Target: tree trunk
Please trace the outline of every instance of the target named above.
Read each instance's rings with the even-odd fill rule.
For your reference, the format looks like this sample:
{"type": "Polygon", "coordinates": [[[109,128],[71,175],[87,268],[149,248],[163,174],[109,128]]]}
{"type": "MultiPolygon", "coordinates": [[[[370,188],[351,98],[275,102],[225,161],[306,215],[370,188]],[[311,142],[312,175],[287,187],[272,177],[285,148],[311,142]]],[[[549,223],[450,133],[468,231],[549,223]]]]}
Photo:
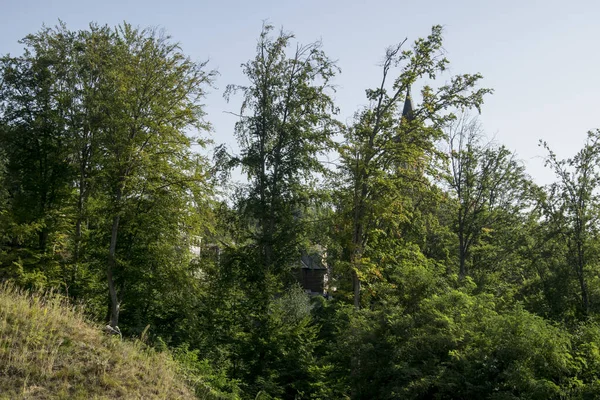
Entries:
{"type": "Polygon", "coordinates": [[[120,308],[120,304],[114,282],[113,272],[116,268],[116,251],[118,230],[120,219],[120,212],[118,208],[121,202],[122,192],[121,188],[117,189],[115,198],[117,207],[116,214],[113,218],[111,233],[107,271],[107,278],[109,290],[111,308],[110,317],[110,326],[114,328],[118,326],[118,321],[120,308]]]}
{"type": "Polygon", "coordinates": [[[360,295],[361,285],[360,278],[358,274],[358,269],[361,262],[362,256],[362,231],[363,231],[359,216],[360,211],[356,210],[355,217],[355,222],[353,240],[353,251],[351,256],[352,276],[353,287],[354,297],[354,305],[356,309],[360,309],[360,295]]]}
{"type": "Polygon", "coordinates": [[[581,274],[579,280],[581,291],[582,307],[584,315],[587,315],[589,311],[589,302],[587,290],[587,286],[585,280],[583,276],[583,271],[581,271],[581,274]]]}
{"type": "Polygon", "coordinates": [[[467,257],[466,251],[465,240],[463,235],[459,233],[459,279],[461,280],[465,277],[467,273],[466,268],[466,255],[467,257]]]}
{"type": "Polygon", "coordinates": [[[364,223],[365,211],[365,201],[368,191],[367,185],[363,182],[360,186],[361,188],[360,193],[357,197],[358,191],[355,192],[354,205],[353,235],[352,244],[353,246],[351,258],[351,264],[354,269],[352,274],[354,297],[354,305],[356,309],[360,309],[360,297],[361,285],[360,278],[358,274],[358,269],[363,256],[363,247],[365,243],[364,234],[365,229],[363,225],[364,223]]]}
{"type": "Polygon", "coordinates": [[[585,265],[582,247],[578,242],[578,255],[579,257],[577,269],[579,270],[577,272],[581,293],[582,310],[585,316],[589,311],[589,302],[588,291],[585,279],[584,272],[584,265],[585,265]]]}
{"type": "Polygon", "coordinates": [[[48,229],[44,227],[39,231],[38,236],[39,247],[42,252],[45,252],[47,244],[48,234],[48,229]]]}
{"type": "Polygon", "coordinates": [[[80,164],[79,189],[78,203],[77,206],[77,217],[75,231],[75,239],[74,258],[74,262],[75,266],[78,264],[80,256],[80,249],[82,238],[83,208],[84,210],[85,196],[86,187],[85,176],[85,168],[82,161],[80,164]]]}
{"type": "Polygon", "coordinates": [[[352,274],[353,283],[354,297],[354,307],[357,309],[361,308],[360,307],[360,295],[361,283],[356,270],[354,270],[352,274]]]}
{"type": "Polygon", "coordinates": [[[576,234],[578,238],[576,243],[577,249],[577,275],[579,282],[581,293],[582,310],[585,316],[589,311],[589,302],[588,291],[585,279],[584,271],[585,271],[586,258],[584,250],[583,239],[581,239],[582,234],[581,233],[583,224],[578,221],[577,226],[578,231],[576,234]]]}

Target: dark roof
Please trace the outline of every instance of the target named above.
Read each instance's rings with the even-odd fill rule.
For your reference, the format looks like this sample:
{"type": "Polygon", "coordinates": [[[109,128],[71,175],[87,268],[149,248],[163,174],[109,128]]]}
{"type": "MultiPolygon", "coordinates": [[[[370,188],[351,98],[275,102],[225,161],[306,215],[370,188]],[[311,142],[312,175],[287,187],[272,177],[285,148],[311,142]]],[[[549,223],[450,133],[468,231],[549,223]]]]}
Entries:
{"type": "Polygon", "coordinates": [[[314,254],[310,255],[306,254],[303,254],[300,261],[301,267],[302,269],[321,270],[325,270],[327,269],[323,264],[321,260],[322,256],[318,254],[314,254]]]}

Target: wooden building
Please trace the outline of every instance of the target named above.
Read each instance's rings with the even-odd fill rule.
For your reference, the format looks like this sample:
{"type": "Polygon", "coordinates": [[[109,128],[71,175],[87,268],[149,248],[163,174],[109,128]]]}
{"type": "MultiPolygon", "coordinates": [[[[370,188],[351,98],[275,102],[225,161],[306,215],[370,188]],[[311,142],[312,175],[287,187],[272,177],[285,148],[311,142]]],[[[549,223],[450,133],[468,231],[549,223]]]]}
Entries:
{"type": "Polygon", "coordinates": [[[312,254],[303,254],[299,263],[299,267],[295,271],[296,278],[306,292],[312,295],[325,295],[327,291],[327,280],[328,276],[327,274],[328,270],[323,261],[323,255],[316,253],[312,254]]]}

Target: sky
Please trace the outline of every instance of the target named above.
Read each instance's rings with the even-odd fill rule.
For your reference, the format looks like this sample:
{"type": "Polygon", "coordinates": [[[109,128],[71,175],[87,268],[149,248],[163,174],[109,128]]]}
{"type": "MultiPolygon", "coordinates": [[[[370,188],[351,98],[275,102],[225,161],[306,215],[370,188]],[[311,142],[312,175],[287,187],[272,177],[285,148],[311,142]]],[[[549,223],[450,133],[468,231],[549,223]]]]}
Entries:
{"type": "Polygon", "coordinates": [[[545,151],[538,146],[539,139],[545,140],[560,157],[570,157],[584,145],[587,131],[600,127],[600,85],[598,40],[600,36],[600,1],[512,0],[497,1],[475,0],[431,0],[427,1],[383,0],[281,0],[277,1],[187,0],[0,0],[0,54],[21,54],[19,39],[40,29],[43,24],[54,26],[60,18],[71,30],[84,29],[92,22],[114,26],[125,21],[137,26],[164,28],[192,59],[199,61],[209,60],[208,67],[220,73],[205,101],[208,117],[214,128],[210,136],[217,143],[225,143],[234,148],[233,126],[236,118],[227,113],[239,110],[239,98],[227,103],[222,96],[226,84],[245,84],[240,64],[254,57],[257,38],[264,20],[295,34],[298,42],[305,44],[322,39],[324,51],[337,62],[342,71],[334,82],[337,86],[336,101],[341,110],[340,118],[347,123],[355,111],[366,104],[364,90],[376,86],[381,75],[380,66],[386,47],[407,38],[410,42],[429,33],[432,25],[441,24],[444,28],[444,48],[450,63],[450,73],[441,77],[441,83],[450,79],[450,74],[481,73],[484,77],[481,86],[494,89],[494,93],[486,98],[480,120],[489,137],[515,151],[531,176],[541,185],[553,181],[553,174],[544,164],[545,151]]]}

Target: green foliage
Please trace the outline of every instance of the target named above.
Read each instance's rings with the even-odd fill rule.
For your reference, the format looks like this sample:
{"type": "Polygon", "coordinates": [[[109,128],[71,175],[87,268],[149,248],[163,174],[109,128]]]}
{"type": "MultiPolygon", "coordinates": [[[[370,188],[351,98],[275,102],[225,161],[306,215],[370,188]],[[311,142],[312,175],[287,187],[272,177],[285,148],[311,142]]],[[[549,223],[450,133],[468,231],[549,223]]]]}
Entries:
{"type": "Polygon", "coordinates": [[[184,376],[186,381],[194,388],[198,398],[213,400],[232,400],[239,399],[239,390],[236,382],[228,379],[225,375],[225,371],[214,371],[207,359],[200,359],[199,350],[189,350],[189,344],[184,344],[177,347],[173,350],[173,359],[178,362],[180,369],[180,373],[184,376]]]}
{"type": "Polygon", "coordinates": [[[235,131],[241,150],[239,155],[229,154],[224,147],[217,148],[216,162],[226,174],[232,167],[241,167],[248,177],[248,184],[235,197],[235,209],[239,217],[235,222],[237,243],[225,255],[220,271],[214,271],[218,292],[228,297],[210,303],[215,308],[205,311],[220,329],[226,332],[230,341],[219,345],[232,355],[233,364],[230,368],[233,377],[241,380],[243,389],[250,397],[267,398],[309,398],[322,389],[317,377],[321,372],[315,364],[314,352],[317,328],[312,322],[308,300],[303,291],[290,283],[293,279],[292,270],[298,266],[302,252],[307,250],[311,228],[306,218],[319,207],[316,195],[317,174],[326,172],[318,157],[328,150],[338,124],[331,115],[337,112],[333,104],[331,81],[338,69],[323,51],[319,42],[296,46],[295,50],[289,50],[294,35],[283,31],[272,36],[273,27],[265,24],[259,38],[255,58],[241,65],[249,83],[245,85],[229,85],[225,94],[227,98],[236,93],[242,94],[240,118],[235,131]]]}
{"type": "Polygon", "coordinates": [[[483,142],[481,127],[476,120],[463,114],[458,120],[447,127],[447,134],[449,158],[449,172],[446,178],[450,193],[457,204],[452,225],[458,239],[457,252],[460,276],[473,275],[480,281],[489,280],[489,275],[495,273],[498,267],[506,268],[507,260],[507,249],[510,253],[511,238],[517,233],[513,228],[521,225],[520,218],[531,202],[528,193],[532,186],[525,174],[523,166],[515,159],[515,155],[505,147],[483,142]]]}
{"type": "Polygon", "coordinates": [[[492,297],[487,295],[474,296],[458,291],[450,291],[444,294],[434,295],[422,301],[418,310],[410,313],[395,307],[373,316],[366,312],[356,315],[348,330],[353,333],[349,340],[351,347],[358,348],[358,367],[349,383],[356,398],[452,399],[457,398],[536,398],[540,399],[563,398],[573,382],[572,374],[577,370],[571,350],[571,341],[568,333],[529,313],[518,307],[498,313],[492,297]]]}
{"type": "Polygon", "coordinates": [[[0,287],[0,397],[73,398],[191,398],[180,378],[202,399],[598,399],[600,366],[598,200],[600,132],[591,132],[584,147],[572,159],[560,160],[544,142],[557,182],[544,188],[532,184],[515,155],[504,146],[487,143],[478,124],[465,116],[466,109],[480,109],[488,89],[479,88],[480,74],[449,75],[440,25],[408,47],[405,41],[386,50],[379,87],[365,91],[369,102],[346,128],[336,121],[333,80],[340,71],[318,42],[293,47],[294,35],[264,24],[253,58],[241,66],[248,83],[226,87],[226,99],[242,98],[235,131],[239,155],[217,145],[214,163],[192,150],[207,141],[194,135],[211,127],[204,117],[201,101],[216,74],[188,58],[171,38],[153,29],[91,25],[86,30],[70,31],[63,23],[25,37],[23,55],[0,58],[0,279],[25,288],[51,289],[84,304],[89,318],[120,326],[124,336],[141,338],[133,344],[104,336],[85,323],[81,313],[63,308],[63,297],[26,297],[10,286],[0,287]],[[327,259],[327,295],[310,297],[297,281],[303,255],[316,253],[327,259]],[[248,180],[232,189],[227,180],[232,168],[240,168],[248,180]],[[322,156],[337,152],[340,164],[335,171],[324,165],[322,156]]]}
{"type": "Polygon", "coordinates": [[[579,299],[578,314],[586,316],[597,299],[590,298],[590,280],[596,275],[594,266],[597,262],[599,253],[597,249],[598,239],[597,221],[598,199],[596,192],[600,177],[598,170],[598,158],[600,147],[600,131],[588,132],[588,139],[584,147],[572,158],[561,161],[546,143],[541,143],[548,151],[547,165],[551,167],[557,175],[558,181],[550,186],[543,200],[544,214],[547,229],[566,244],[563,259],[559,261],[567,272],[568,279],[574,279],[578,284],[577,292],[579,299]]]}
{"type": "Polygon", "coordinates": [[[47,28],[24,39],[25,52],[22,57],[4,57],[1,64],[2,148],[6,158],[6,173],[2,178],[10,189],[6,209],[9,218],[4,239],[3,275],[29,286],[61,287],[67,294],[93,301],[94,313],[103,314],[102,281],[107,275],[111,302],[111,323],[116,326],[121,304],[136,310],[129,323],[134,332],[154,319],[168,319],[183,299],[169,297],[169,293],[190,294],[191,290],[177,292],[173,289],[193,285],[189,278],[190,251],[178,243],[207,229],[212,191],[205,160],[191,151],[192,144],[204,143],[187,135],[190,128],[207,129],[199,102],[214,73],[204,71],[204,65],[191,62],[168,37],[155,31],[136,29],[127,24],[115,29],[93,25],[86,31],[72,32],[63,24],[55,28],[47,28]],[[164,296],[157,306],[156,296],[164,296]]]}
{"type": "Polygon", "coordinates": [[[243,71],[249,81],[249,85],[229,85],[225,94],[227,98],[236,93],[242,93],[242,102],[239,121],[236,125],[235,131],[241,150],[239,155],[229,155],[224,147],[217,148],[217,162],[227,171],[233,167],[240,167],[247,175],[249,183],[237,199],[237,208],[246,219],[247,233],[258,246],[260,254],[256,260],[262,266],[257,273],[273,273],[280,276],[289,269],[289,265],[299,254],[303,245],[305,227],[301,216],[308,207],[315,192],[312,188],[316,181],[314,173],[323,173],[325,169],[318,158],[327,151],[338,124],[331,116],[337,112],[333,104],[331,80],[338,70],[334,63],[325,55],[319,42],[299,46],[288,55],[293,35],[283,31],[272,38],[273,26],[265,25],[260,35],[255,58],[242,65],[243,71]]]}
{"type": "Polygon", "coordinates": [[[361,283],[369,276],[381,274],[377,268],[372,267],[379,262],[370,253],[370,249],[378,247],[373,241],[381,241],[376,236],[384,235],[392,240],[399,238],[404,239],[407,225],[420,217],[419,202],[428,202],[432,192],[429,176],[437,175],[435,167],[440,156],[434,143],[442,137],[441,128],[456,117],[448,109],[480,107],[484,96],[490,90],[474,88],[480,79],[480,74],[452,76],[450,83],[434,89],[426,84],[421,91],[422,103],[415,109],[400,109],[401,101],[411,102],[410,89],[419,79],[426,78],[433,80],[447,69],[448,60],[442,56],[442,30],[440,26],[434,26],[430,35],[424,39],[417,39],[411,49],[404,50],[405,41],[387,50],[383,65],[383,72],[380,87],[365,92],[371,105],[356,114],[355,123],[345,131],[346,142],[338,147],[342,161],[342,170],[338,209],[341,221],[340,246],[343,250],[339,257],[342,267],[352,274],[355,308],[360,306],[361,283]],[[394,67],[399,69],[399,75],[395,78],[390,77],[394,67]]]}

